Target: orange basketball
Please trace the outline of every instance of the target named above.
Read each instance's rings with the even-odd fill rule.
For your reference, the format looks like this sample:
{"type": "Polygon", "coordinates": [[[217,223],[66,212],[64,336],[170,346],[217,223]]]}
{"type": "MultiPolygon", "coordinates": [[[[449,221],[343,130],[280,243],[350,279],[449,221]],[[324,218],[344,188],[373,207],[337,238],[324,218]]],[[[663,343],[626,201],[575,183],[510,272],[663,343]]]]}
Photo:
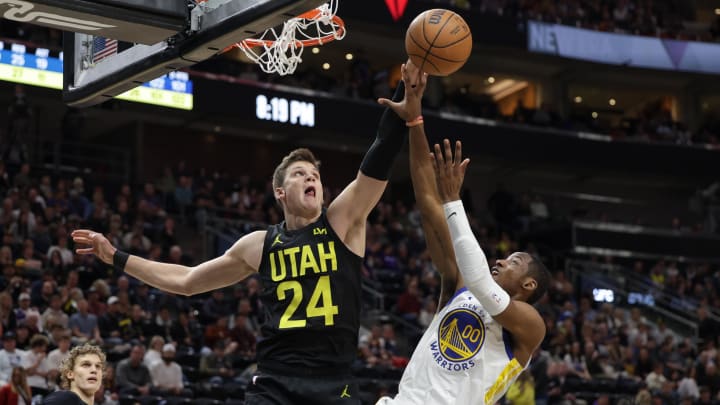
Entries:
{"type": "Polygon", "coordinates": [[[432,9],[419,14],[411,23],[406,33],[405,43],[407,54],[415,65],[430,75],[441,76],[446,76],[460,69],[465,63],[469,57],[472,49],[472,37],[470,29],[464,19],[454,12],[444,9],[432,9]]]}

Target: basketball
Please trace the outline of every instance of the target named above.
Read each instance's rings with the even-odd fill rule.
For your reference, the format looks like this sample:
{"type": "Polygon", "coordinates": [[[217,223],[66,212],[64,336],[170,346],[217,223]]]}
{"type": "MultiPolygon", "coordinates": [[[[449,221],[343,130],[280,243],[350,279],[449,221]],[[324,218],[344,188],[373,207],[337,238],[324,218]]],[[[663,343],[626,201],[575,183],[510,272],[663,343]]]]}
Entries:
{"type": "Polygon", "coordinates": [[[419,14],[411,23],[406,33],[405,43],[407,54],[415,65],[430,75],[441,76],[446,76],[455,72],[463,66],[469,57],[472,49],[472,37],[470,29],[464,19],[454,12],[444,9],[432,9],[419,14]]]}

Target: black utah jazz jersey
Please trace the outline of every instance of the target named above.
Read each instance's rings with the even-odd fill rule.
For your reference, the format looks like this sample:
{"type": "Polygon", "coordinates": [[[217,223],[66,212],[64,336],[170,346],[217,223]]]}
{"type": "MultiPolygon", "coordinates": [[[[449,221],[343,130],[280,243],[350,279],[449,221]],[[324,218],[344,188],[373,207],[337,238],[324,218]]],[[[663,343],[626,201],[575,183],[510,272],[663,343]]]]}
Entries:
{"type": "Polygon", "coordinates": [[[261,298],[265,312],[265,321],[261,329],[263,337],[257,344],[258,368],[278,372],[304,374],[313,372],[333,374],[344,371],[349,372],[349,367],[356,358],[359,326],[361,283],[360,269],[362,258],[349,250],[332,229],[324,209],[317,221],[297,230],[289,231],[285,228],[285,222],[268,227],[259,272],[264,287],[261,298]]]}

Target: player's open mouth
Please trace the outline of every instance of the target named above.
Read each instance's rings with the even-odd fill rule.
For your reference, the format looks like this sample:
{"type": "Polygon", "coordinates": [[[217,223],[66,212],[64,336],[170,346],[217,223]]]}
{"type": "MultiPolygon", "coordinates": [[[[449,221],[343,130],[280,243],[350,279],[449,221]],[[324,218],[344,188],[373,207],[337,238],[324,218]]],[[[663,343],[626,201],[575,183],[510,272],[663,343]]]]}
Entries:
{"type": "Polygon", "coordinates": [[[498,271],[497,267],[493,267],[491,270],[491,274],[492,276],[496,276],[499,275],[499,271],[498,271]]]}
{"type": "Polygon", "coordinates": [[[97,378],[93,377],[91,377],[86,380],[90,383],[95,383],[97,382],[97,378]]]}
{"type": "Polygon", "coordinates": [[[315,187],[311,186],[311,187],[306,188],[305,193],[305,195],[310,195],[314,197],[316,194],[315,187]]]}

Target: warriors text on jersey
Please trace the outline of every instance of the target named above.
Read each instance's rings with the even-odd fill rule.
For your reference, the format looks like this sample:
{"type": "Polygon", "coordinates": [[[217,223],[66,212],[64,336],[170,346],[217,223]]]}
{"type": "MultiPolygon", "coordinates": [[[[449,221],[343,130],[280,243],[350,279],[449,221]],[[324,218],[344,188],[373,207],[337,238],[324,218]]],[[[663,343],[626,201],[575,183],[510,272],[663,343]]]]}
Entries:
{"type": "Polygon", "coordinates": [[[382,398],[377,405],[401,405],[422,404],[445,405],[465,404],[480,405],[492,405],[502,397],[524,368],[512,354],[511,336],[486,312],[478,301],[467,289],[460,289],[446,306],[437,314],[422,337],[402,377],[399,387],[399,393],[394,399],[382,398]]]}
{"type": "Polygon", "coordinates": [[[310,370],[332,374],[342,370],[349,371],[349,366],[356,357],[358,338],[361,284],[360,275],[361,258],[347,248],[331,227],[324,210],[321,217],[315,222],[297,230],[288,231],[283,223],[271,226],[267,230],[259,272],[263,286],[261,297],[265,313],[265,322],[262,328],[262,337],[257,346],[259,368],[279,372],[305,374],[310,370]]]}

